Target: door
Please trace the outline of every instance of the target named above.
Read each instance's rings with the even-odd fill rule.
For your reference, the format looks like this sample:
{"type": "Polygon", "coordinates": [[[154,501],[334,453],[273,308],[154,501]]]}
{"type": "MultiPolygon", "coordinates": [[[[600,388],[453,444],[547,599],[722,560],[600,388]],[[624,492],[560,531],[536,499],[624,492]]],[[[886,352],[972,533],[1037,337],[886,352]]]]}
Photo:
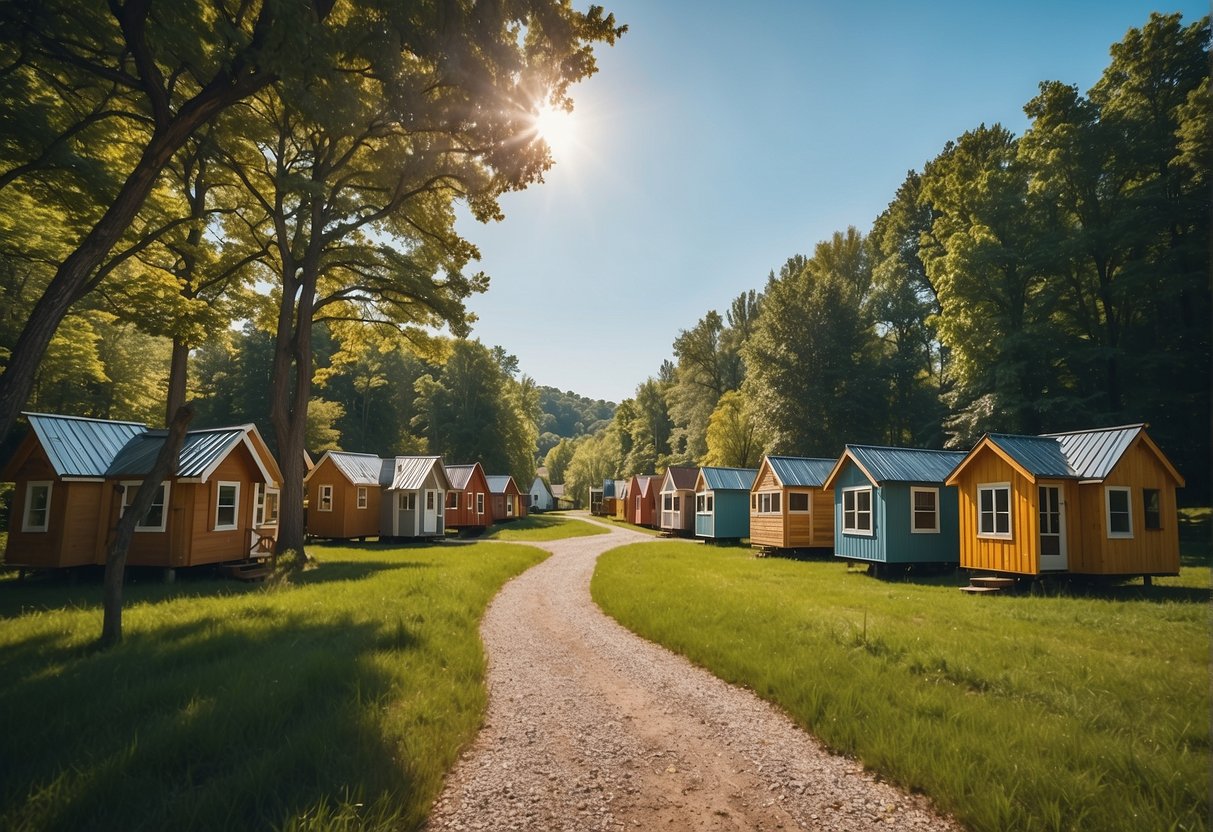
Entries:
{"type": "Polygon", "coordinates": [[[1066,548],[1064,504],[1061,487],[1056,485],[1042,485],[1038,487],[1039,505],[1039,537],[1040,567],[1041,571],[1055,571],[1068,569],[1066,548]]]}
{"type": "Polygon", "coordinates": [[[432,490],[424,490],[424,497],[423,526],[423,533],[428,534],[435,534],[437,531],[437,492],[432,490]]]}

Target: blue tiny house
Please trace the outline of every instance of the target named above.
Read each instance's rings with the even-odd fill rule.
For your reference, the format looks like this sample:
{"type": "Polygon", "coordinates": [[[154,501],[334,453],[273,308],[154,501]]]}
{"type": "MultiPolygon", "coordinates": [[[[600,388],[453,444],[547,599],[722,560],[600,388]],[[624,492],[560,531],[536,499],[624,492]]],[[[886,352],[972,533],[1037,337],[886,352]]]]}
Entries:
{"type": "Polygon", "coordinates": [[[869,564],[875,574],[885,574],[914,565],[957,565],[959,561],[959,515],[957,489],[943,483],[965,457],[965,452],[925,450],[849,444],[823,484],[833,491],[835,519],[834,549],[837,558],[869,564]]]}
{"type": "Polygon", "coordinates": [[[757,473],[757,469],[748,469],[713,467],[700,467],[695,486],[695,536],[709,540],[739,540],[749,536],[749,493],[757,473]]]}

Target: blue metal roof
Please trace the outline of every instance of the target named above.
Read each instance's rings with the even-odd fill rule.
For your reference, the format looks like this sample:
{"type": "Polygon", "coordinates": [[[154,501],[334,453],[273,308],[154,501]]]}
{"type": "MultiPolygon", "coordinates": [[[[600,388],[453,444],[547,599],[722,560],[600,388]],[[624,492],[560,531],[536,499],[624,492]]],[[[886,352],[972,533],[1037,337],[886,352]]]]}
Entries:
{"type": "Polygon", "coordinates": [[[1124,453],[1144,428],[1144,423],[1125,426],[1045,435],[1057,440],[1071,468],[1083,479],[1105,479],[1124,453]]]}
{"type": "Polygon", "coordinates": [[[931,450],[859,445],[846,445],[847,450],[876,482],[942,483],[965,457],[967,453],[960,451],[931,450]]]}
{"type": "Polygon", "coordinates": [[[132,440],[146,432],[147,426],[139,423],[35,413],[26,413],[28,420],[57,475],[61,477],[104,477],[107,470],[121,451],[132,440]]]}
{"type": "Polygon", "coordinates": [[[720,490],[740,490],[749,491],[757,474],[757,469],[750,469],[715,467],[705,467],[700,469],[708,489],[715,491],[720,490]]]}
{"type": "MultiPolygon", "coordinates": [[[[244,438],[246,427],[236,427],[186,432],[178,460],[177,476],[183,478],[201,478],[244,438]]],[[[144,476],[150,471],[167,437],[167,430],[152,430],[132,439],[115,457],[105,473],[109,477],[126,476],[144,476]]]]}
{"type": "Polygon", "coordinates": [[[602,490],[604,498],[609,497],[615,497],[615,481],[612,479],[604,479],[602,490]]]}
{"type": "Polygon", "coordinates": [[[835,465],[836,460],[820,458],[806,458],[783,456],[768,456],[767,459],[776,476],[784,487],[820,487],[824,482],[835,465]]]}
{"type": "Polygon", "coordinates": [[[1070,465],[1062,449],[1062,445],[1054,438],[1037,436],[1024,436],[1000,434],[988,434],[989,439],[1034,476],[1057,477],[1076,477],[1077,473],[1070,465]]]}

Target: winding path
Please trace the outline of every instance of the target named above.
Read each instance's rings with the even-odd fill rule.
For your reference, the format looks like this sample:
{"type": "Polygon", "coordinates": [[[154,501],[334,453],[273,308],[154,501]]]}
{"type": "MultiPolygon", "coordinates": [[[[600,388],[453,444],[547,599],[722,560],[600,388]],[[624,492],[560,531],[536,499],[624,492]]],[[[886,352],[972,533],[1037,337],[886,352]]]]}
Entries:
{"type": "Polygon", "coordinates": [[[489,707],[481,733],[453,770],[428,822],[427,830],[673,830],[878,829],[957,830],[959,826],[933,812],[925,801],[878,781],[853,760],[833,755],[776,709],[746,691],[724,683],[680,657],[633,634],[604,615],[590,599],[589,584],[598,555],[617,546],[653,538],[612,526],[610,534],[531,544],[550,550],[552,557],[508,583],[490,605],[480,629],[489,660],[489,707]]]}

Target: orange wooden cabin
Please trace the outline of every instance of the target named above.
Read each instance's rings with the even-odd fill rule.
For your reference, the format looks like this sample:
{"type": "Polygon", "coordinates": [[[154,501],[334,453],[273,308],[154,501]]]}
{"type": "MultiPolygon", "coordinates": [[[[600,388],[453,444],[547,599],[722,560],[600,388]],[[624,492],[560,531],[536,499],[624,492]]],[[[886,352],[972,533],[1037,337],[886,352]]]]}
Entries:
{"type": "Polygon", "coordinates": [[[835,460],[781,456],[766,456],[760,466],[750,492],[750,542],[752,546],[773,549],[825,548],[834,546],[834,493],[823,486],[835,464],[835,460]]]}
{"type": "Polygon", "coordinates": [[[482,465],[478,462],[470,465],[446,465],[446,471],[451,483],[451,490],[447,493],[446,512],[446,527],[455,529],[472,528],[485,528],[493,523],[491,492],[482,465]]]}
{"type": "MultiPolygon", "coordinates": [[[[60,568],[103,563],[119,519],[164,443],[167,433],[138,423],[44,414],[26,414],[32,429],[0,473],[0,480],[16,483],[4,563],[27,568],[60,568]]],[[[126,562],[130,565],[175,568],[244,560],[252,554],[268,554],[276,538],[281,472],[254,425],[188,431],[183,442],[176,475],[165,481],[151,508],[136,528],[126,562]]]]}
{"type": "Polygon", "coordinates": [[[380,531],[380,504],[382,496],[381,479],[384,461],[376,455],[335,451],[327,451],[304,478],[306,498],[308,502],[307,521],[307,533],[314,537],[329,539],[363,539],[378,536],[380,531]]]}
{"type": "Polygon", "coordinates": [[[527,514],[526,499],[511,475],[490,475],[485,477],[491,494],[491,504],[492,522],[500,522],[525,517],[527,514]]]}
{"type": "Polygon", "coordinates": [[[657,528],[660,520],[660,515],[658,509],[658,494],[662,478],[652,475],[634,475],[630,481],[628,490],[630,506],[628,515],[628,519],[634,524],[648,527],[657,528]]]}
{"type": "Polygon", "coordinates": [[[960,462],[945,483],[958,488],[960,529],[960,564],[962,568],[1015,575],[1037,575],[1048,572],[1108,576],[1175,575],[1180,571],[1176,491],[1185,481],[1146,432],[1144,423],[1129,426],[1036,436],[986,435],[960,462]]]}

